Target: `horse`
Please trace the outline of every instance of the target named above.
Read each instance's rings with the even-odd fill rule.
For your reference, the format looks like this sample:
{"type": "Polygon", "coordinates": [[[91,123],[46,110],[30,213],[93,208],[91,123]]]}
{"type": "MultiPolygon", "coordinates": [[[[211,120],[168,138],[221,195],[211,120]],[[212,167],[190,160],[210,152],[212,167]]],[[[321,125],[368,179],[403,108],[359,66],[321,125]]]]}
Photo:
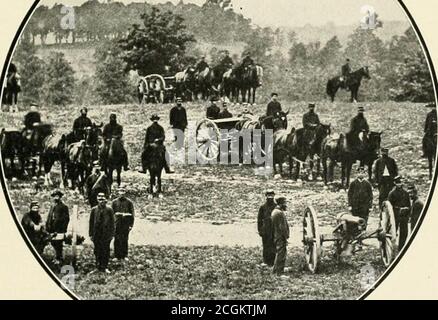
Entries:
{"type": "Polygon", "coordinates": [[[137,88],[137,96],[139,104],[139,105],[143,106],[145,101],[145,96],[147,95],[148,89],[146,81],[145,81],[142,79],[140,79],[137,88]]]}
{"type": "Polygon", "coordinates": [[[61,166],[60,176],[61,178],[60,188],[64,188],[66,181],[68,154],[67,148],[68,144],[67,142],[66,135],[53,135],[53,134],[44,138],[42,144],[43,150],[40,155],[39,167],[39,171],[41,174],[41,168],[44,167],[45,181],[45,186],[53,185],[51,178],[51,171],[53,166],[56,161],[59,161],[61,166]]]}
{"type": "MultiPolygon", "coordinates": [[[[45,139],[53,134],[52,124],[39,123],[34,125],[30,135],[28,130],[22,131],[22,135],[26,143],[24,144],[28,147],[22,152],[25,152],[26,165],[32,165],[32,175],[36,175],[36,162],[39,156],[44,150],[43,142],[45,139]],[[36,157],[32,160],[32,155],[36,157]]],[[[41,162],[39,165],[40,168],[39,173],[41,173],[41,162]]]]}
{"type": "Polygon", "coordinates": [[[162,185],[161,178],[162,172],[165,166],[166,161],[165,156],[165,152],[163,152],[163,146],[156,143],[148,144],[143,151],[142,158],[142,163],[143,167],[147,169],[149,173],[150,177],[150,182],[149,193],[154,197],[158,197],[162,192],[162,185]]]}
{"type": "Polygon", "coordinates": [[[207,67],[196,75],[196,92],[195,94],[197,98],[199,94],[201,95],[201,99],[205,100],[209,98],[212,94],[218,94],[220,90],[217,87],[217,83],[215,87],[216,77],[215,70],[211,68],[207,67]]]}
{"type": "Polygon", "coordinates": [[[176,94],[181,97],[188,101],[193,101],[195,97],[194,98],[196,86],[195,69],[193,66],[189,66],[184,71],[176,73],[175,78],[176,94]]]}
{"type": "Polygon", "coordinates": [[[115,169],[117,173],[117,183],[119,187],[121,184],[121,175],[122,169],[124,165],[124,156],[126,155],[126,151],[123,145],[123,141],[117,137],[113,137],[109,144],[108,154],[105,159],[101,157],[101,162],[104,168],[105,168],[105,172],[109,180],[111,186],[113,182],[113,173],[115,169]]]}
{"type": "Polygon", "coordinates": [[[424,138],[424,153],[428,160],[429,170],[429,180],[431,180],[433,175],[433,169],[436,156],[437,148],[437,135],[436,133],[431,136],[426,134],[424,138]]]}
{"type": "Polygon", "coordinates": [[[296,146],[296,131],[293,127],[289,132],[285,129],[279,130],[274,133],[273,158],[273,163],[274,175],[278,174],[276,166],[279,165],[280,173],[281,175],[283,172],[283,164],[287,160],[289,164],[289,176],[292,177],[293,161],[293,154],[295,153],[294,146],[296,146]]]}
{"type": "Polygon", "coordinates": [[[71,187],[74,191],[77,186],[81,193],[84,194],[84,187],[86,179],[91,174],[93,165],[92,151],[91,147],[87,145],[85,141],[80,141],[69,145],[67,148],[67,171],[66,176],[71,182],[71,187]]]}
{"type": "Polygon", "coordinates": [[[320,124],[316,125],[314,129],[304,129],[304,128],[296,130],[296,138],[294,141],[297,145],[293,148],[294,150],[293,158],[297,163],[295,175],[296,179],[299,179],[301,164],[302,166],[309,157],[310,161],[309,167],[310,173],[309,180],[312,181],[313,177],[314,159],[317,158],[317,178],[320,174],[320,167],[321,147],[324,140],[331,135],[331,125],[320,124]]]}
{"type": "Polygon", "coordinates": [[[321,146],[321,156],[324,168],[324,178],[325,184],[333,180],[333,172],[334,166],[337,162],[341,162],[341,172],[342,170],[341,182],[342,186],[348,188],[350,183],[350,179],[352,166],[356,161],[360,161],[360,166],[366,165],[368,170],[368,177],[371,182],[372,178],[372,169],[374,161],[378,158],[383,132],[370,132],[365,134],[363,146],[359,149],[352,149],[347,146],[347,139],[345,135],[341,134],[338,139],[330,138],[330,137],[324,140],[321,146]],[[327,161],[331,160],[330,169],[327,172],[327,161]]]}
{"type": "MultiPolygon", "coordinates": [[[[366,66],[356,71],[351,73],[347,78],[346,83],[346,87],[351,93],[351,97],[350,102],[358,102],[358,94],[361,83],[363,78],[370,79],[369,68],[366,66]]],[[[330,97],[332,102],[334,102],[337,91],[342,87],[343,83],[340,76],[338,76],[327,81],[326,94],[330,97]]]]}
{"type": "Polygon", "coordinates": [[[17,130],[8,130],[4,128],[0,132],[1,155],[3,168],[7,177],[12,176],[16,173],[15,166],[15,159],[18,158],[20,164],[20,168],[19,172],[21,176],[24,175],[25,169],[26,155],[31,153],[30,152],[28,145],[21,132],[17,130]],[[10,166],[9,174],[7,171],[6,160],[9,160],[10,166]]]}
{"type": "Polygon", "coordinates": [[[230,101],[234,102],[238,102],[239,100],[239,84],[240,72],[241,72],[240,68],[232,68],[225,72],[222,77],[222,94],[227,97],[230,101]]]}
{"type": "Polygon", "coordinates": [[[21,91],[21,82],[19,74],[15,74],[13,75],[7,79],[7,82],[4,91],[3,99],[3,103],[12,107],[17,105],[18,103],[18,96],[21,91]]]}
{"type": "Polygon", "coordinates": [[[263,68],[258,65],[251,65],[243,68],[241,75],[240,84],[240,88],[242,95],[242,101],[244,102],[255,103],[256,99],[256,89],[262,86],[263,72],[263,68]]]}

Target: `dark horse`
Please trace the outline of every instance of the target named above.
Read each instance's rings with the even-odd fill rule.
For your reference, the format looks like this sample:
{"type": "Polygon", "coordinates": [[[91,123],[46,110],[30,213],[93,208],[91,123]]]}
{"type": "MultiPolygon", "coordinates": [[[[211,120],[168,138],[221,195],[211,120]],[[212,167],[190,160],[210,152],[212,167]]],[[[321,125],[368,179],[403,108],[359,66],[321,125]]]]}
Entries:
{"type": "Polygon", "coordinates": [[[186,101],[193,101],[195,97],[196,85],[195,68],[192,66],[188,66],[184,71],[180,72],[175,75],[175,83],[176,95],[182,98],[186,101]]]}
{"type": "Polygon", "coordinates": [[[150,183],[149,192],[152,196],[157,197],[162,193],[162,189],[161,178],[162,172],[165,166],[166,159],[165,158],[164,145],[153,143],[146,146],[142,156],[143,167],[147,169],[149,173],[150,177],[150,183]]]}
{"type": "Polygon", "coordinates": [[[324,181],[327,183],[333,180],[333,172],[334,166],[337,162],[341,162],[342,172],[341,182],[343,187],[349,188],[351,170],[353,165],[356,161],[360,161],[360,165],[362,166],[366,165],[368,170],[368,175],[370,182],[372,178],[372,169],[374,161],[378,158],[381,142],[383,132],[369,132],[364,139],[365,143],[358,149],[354,149],[350,150],[347,146],[347,137],[342,133],[338,139],[336,139],[329,137],[324,140],[321,146],[321,158],[323,163],[324,173],[324,181]],[[327,160],[331,161],[329,171],[327,171],[327,160]]]}
{"type": "Polygon", "coordinates": [[[121,174],[125,159],[126,151],[123,145],[123,141],[117,137],[113,137],[109,143],[108,153],[106,157],[101,158],[101,162],[104,168],[106,168],[106,174],[109,180],[110,185],[112,186],[113,180],[113,173],[115,169],[117,173],[117,183],[119,187],[121,184],[121,174]]]}
{"type": "Polygon", "coordinates": [[[256,99],[256,92],[258,88],[262,86],[263,72],[263,68],[258,65],[251,65],[243,68],[241,75],[240,84],[240,88],[242,95],[242,101],[244,102],[255,103],[256,99]]]}
{"type": "Polygon", "coordinates": [[[12,106],[17,105],[18,101],[18,96],[21,91],[21,84],[20,77],[16,74],[14,75],[13,75],[8,78],[6,86],[4,90],[3,99],[3,103],[6,105],[12,106]]]}
{"type": "Polygon", "coordinates": [[[56,161],[59,161],[61,165],[61,169],[60,176],[61,182],[60,187],[64,188],[66,182],[67,164],[68,158],[67,141],[65,135],[50,135],[45,138],[42,143],[43,149],[40,155],[39,168],[41,173],[41,168],[44,167],[45,179],[45,186],[53,185],[51,178],[51,171],[53,166],[56,161]]]}
{"type": "Polygon", "coordinates": [[[425,135],[424,140],[424,151],[426,158],[427,156],[429,167],[429,178],[431,181],[433,173],[433,168],[436,156],[437,148],[437,135],[436,133],[432,135],[425,135]]]}
{"type": "MultiPolygon", "coordinates": [[[[366,66],[356,71],[351,73],[347,78],[346,83],[346,87],[351,93],[351,102],[358,102],[358,94],[361,83],[363,78],[370,79],[369,68],[366,66]]],[[[328,80],[326,90],[328,96],[330,97],[332,102],[334,102],[336,94],[339,89],[343,87],[343,84],[340,76],[328,80]]]]}
{"type": "Polygon", "coordinates": [[[19,174],[23,176],[25,169],[26,155],[31,152],[26,152],[27,147],[27,142],[22,135],[21,131],[15,130],[7,130],[3,128],[0,133],[1,151],[2,162],[3,168],[7,177],[15,176],[16,172],[15,165],[15,159],[18,158],[20,165],[19,174]],[[10,164],[8,169],[6,165],[6,160],[8,160],[10,164]]]}

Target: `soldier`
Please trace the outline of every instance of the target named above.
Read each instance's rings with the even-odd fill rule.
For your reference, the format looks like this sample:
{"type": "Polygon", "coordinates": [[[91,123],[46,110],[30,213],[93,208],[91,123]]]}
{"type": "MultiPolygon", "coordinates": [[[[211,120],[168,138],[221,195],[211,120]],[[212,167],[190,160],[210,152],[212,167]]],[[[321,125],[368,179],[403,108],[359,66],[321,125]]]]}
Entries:
{"type": "Polygon", "coordinates": [[[363,143],[366,141],[361,140],[360,135],[361,133],[368,134],[369,130],[369,126],[367,121],[364,115],[365,109],[363,106],[358,106],[358,114],[351,120],[349,133],[347,133],[347,138],[348,148],[351,150],[355,150],[360,144],[362,141],[363,143]]]}
{"type": "Polygon", "coordinates": [[[341,77],[341,83],[343,88],[347,89],[347,82],[348,78],[351,73],[350,59],[346,58],[346,63],[342,66],[341,71],[342,76],[341,77]]]}
{"type": "MultiPolygon", "coordinates": [[[[174,131],[178,130],[183,133],[186,129],[188,124],[186,109],[182,106],[182,100],[179,96],[176,100],[176,106],[171,109],[170,114],[170,124],[172,127],[174,131]]],[[[180,138],[179,135],[175,134],[175,139],[177,143],[177,148],[179,149],[183,147],[184,145],[184,135],[180,138]]]]}
{"type": "MultiPolygon", "coordinates": [[[[117,116],[113,112],[110,116],[110,122],[104,126],[103,130],[104,146],[101,152],[101,162],[103,166],[105,164],[108,157],[111,141],[113,139],[123,139],[123,126],[117,123],[117,116]]],[[[127,171],[129,170],[128,156],[126,151],[122,154],[124,170],[127,171]]]]}
{"type": "Polygon", "coordinates": [[[285,197],[280,197],[276,199],[277,207],[273,210],[272,215],[272,219],[273,235],[276,252],[273,269],[273,273],[277,275],[283,275],[285,266],[287,251],[287,241],[289,238],[289,226],[286,217],[285,212],[287,208],[287,202],[285,197]]]}
{"type": "MultiPolygon", "coordinates": [[[[38,105],[34,103],[31,103],[30,107],[30,111],[25,115],[24,120],[24,128],[22,132],[22,136],[29,141],[33,141],[34,136],[35,132],[35,125],[41,123],[41,115],[38,111],[38,105]]],[[[37,148],[32,143],[31,146],[31,155],[33,156],[37,154],[38,152],[37,148]]]]}
{"type": "Polygon", "coordinates": [[[273,116],[279,112],[283,111],[282,110],[282,107],[280,102],[278,100],[278,94],[276,93],[272,93],[271,96],[271,100],[268,104],[267,107],[266,116],[268,117],[273,116]]]}
{"type": "Polygon", "coordinates": [[[200,61],[197,64],[195,68],[195,72],[198,73],[202,72],[203,71],[207,68],[209,68],[209,66],[207,62],[206,61],[206,57],[204,56],[202,56],[200,61]]]}
{"type": "Polygon", "coordinates": [[[220,112],[220,109],[216,104],[217,99],[214,97],[210,99],[210,106],[207,108],[206,117],[211,120],[217,120],[220,112]]]}
{"type": "Polygon", "coordinates": [[[115,216],[115,230],[114,249],[115,259],[129,261],[128,257],[128,248],[129,234],[134,224],[134,219],[135,215],[134,210],[134,206],[132,201],[126,197],[126,192],[125,187],[121,185],[118,189],[118,197],[112,203],[112,208],[114,212],[115,216]]]}
{"type": "Polygon", "coordinates": [[[273,236],[271,216],[272,212],[276,206],[274,199],[275,194],[273,190],[267,190],[265,196],[266,194],[266,202],[259,209],[257,222],[258,228],[258,233],[262,239],[263,251],[263,264],[271,267],[274,265],[275,255],[276,251],[273,236]]]}
{"type": "Polygon", "coordinates": [[[411,202],[411,208],[410,219],[411,229],[412,231],[415,227],[420,217],[424,207],[424,202],[419,199],[418,195],[418,191],[415,185],[411,184],[408,188],[408,192],[410,196],[411,202]]]}
{"type": "Polygon", "coordinates": [[[411,204],[410,197],[408,192],[404,190],[401,176],[397,176],[394,180],[395,186],[388,196],[388,200],[391,204],[394,210],[395,220],[397,232],[399,236],[399,242],[398,247],[400,251],[402,249],[406,241],[408,234],[408,229],[409,217],[411,209],[411,204]]]}
{"type": "Polygon", "coordinates": [[[115,223],[114,212],[112,208],[107,205],[107,200],[106,196],[102,191],[97,195],[98,205],[92,208],[89,223],[89,234],[90,238],[94,244],[94,252],[96,259],[96,265],[98,270],[105,273],[110,274],[108,266],[110,255],[110,244],[114,236],[115,223]]]}
{"type": "Polygon", "coordinates": [[[432,140],[436,139],[436,135],[438,131],[437,128],[437,118],[436,103],[432,103],[425,106],[433,109],[428,113],[425,124],[425,130],[424,128],[425,135],[423,139],[423,153],[422,157],[427,157],[426,152],[426,148],[428,140],[432,140]]]}
{"type": "Polygon", "coordinates": [[[230,54],[228,50],[227,49],[224,53],[224,56],[220,63],[221,66],[225,69],[229,69],[233,67],[234,63],[233,59],[230,56],[230,54]]]}
{"type": "MultiPolygon", "coordinates": [[[[63,192],[57,190],[51,194],[54,203],[50,209],[47,219],[46,224],[46,229],[48,233],[64,234],[67,232],[67,228],[70,220],[69,211],[68,207],[62,202],[63,192]]],[[[52,240],[51,243],[54,249],[56,254],[55,263],[61,264],[63,260],[63,240],[52,240]]]]}
{"type": "Polygon", "coordinates": [[[398,168],[396,162],[393,158],[389,157],[389,148],[381,148],[381,156],[376,162],[374,169],[374,177],[379,189],[379,207],[382,207],[383,202],[387,200],[389,193],[394,187],[394,179],[398,174],[398,168]]]}
{"type": "Polygon", "coordinates": [[[227,102],[224,101],[223,104],[223,109],[218,115],[218,119],[222,119],[231,118],[233,117],[232,112],[231,114],[228,110],[227,102]]]}
{"type": "Polygon", "coordinates": [[[21,221],[21,224],[24,230],[30,241],[34,247],[40,255],[43,253],[45,245],[44,240],[45,233],[43,221],[41,216],[39,212],[39,206],[38,201],[31,201],[30,207],[30,211],[24,214],[21,221]]]}
{"type": "Polygon", "coordinates": [[[87,127],[92,127],[92,121],[87,117],[88,111],[89,110],[85,107],[80,110],[80,116],[74,120],[73,127],[73,134],[76,142],[85,139],[85,131],[87,127]]]}
{"type": "MultiPolygon", "coordinates": [[[[348,199],[349,209],[353,216],[359,217],[365,220],[366,224],[368,222],[369,214],[371,208],[373,204],[373,193],[372,186],[369,181],[365,180],[365,173],[364,168],[360,167],[359,166],[356,179],[351,184],[348,191],[348,199]]],[[[353,234],[357,233],[357,229],[350,230],[353,234]]]]}
{"type": "Polygon", "coordinates": [[[98,193],[104,193],[107,198],[110,194],[110,185],[109,180],[104,171],[102,171],[98,161],[94,161],[93,166],[94,172],[86,179],[85,184],[85,190],[86,198],[89,203],[91,208],[95,207],[98,203],[97,198],[98,193]]]}
{"type": "Polygon", "coordinates": [[[245,56],[242,61],[242,67],[245,68],[250,67],[248,66],[254,65],[254,61],[251,57],[251,53],[249,51],[245,56]]]}
{"type": "MultiPolygon", "coordinates": [[[[144,147],[144,151],[142,155],[142,165],[144,166],[145,162],[147,162],[147,158],[149,151],[149,146],[154,143],[162,147],[162,151],[165,155],[166,149],[164,145],[165,137],[165,133],[164,128],[157,122],[161,119],[157,114],[153,114],[150,119],[154,123],[148,127],[146,131],[144,147]]],[[[168,157],[163,157],[166,159],[165,164],[165,172],[169,174],[174,173],[174,171],[170,169],[168,162],[168,157]]],[[[143,167],[140,173],[146,173],[147,168],[143,167]]]]}
{"type": "Polygon", "coordinates": [[[313,135],[314,135],[316,129],[320,124],[319,116],[318,115],[315,111],[315,104],[313,103],[308,104],[309,111],[303,115],[303,120],[302,120],[304,131],[304,135],[303,144],[306,145],[311,140],[313,135]]]}

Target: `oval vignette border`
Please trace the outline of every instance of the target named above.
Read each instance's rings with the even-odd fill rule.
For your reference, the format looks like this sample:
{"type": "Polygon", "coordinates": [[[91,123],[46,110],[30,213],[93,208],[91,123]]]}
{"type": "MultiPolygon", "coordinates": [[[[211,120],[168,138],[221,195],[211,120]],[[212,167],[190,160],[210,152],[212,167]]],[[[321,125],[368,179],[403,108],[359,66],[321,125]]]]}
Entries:
{"type": "MultiPolygon", "coordinates": [[[[82,300],[69,289],[65,287],[60,279],[53,272],[39,255],[33,247],[19,222],[10,198],[4,175],[3,167],[0,163],[1,169],[1,175],[0,179],[6,201],[16,225],[22,237],[25,241],[28,247],[41,266],[58,286],[71,298],[75,300],[82,300]]],[[[431,184],[429,194],[419,222],[411,235],[407,244],[390,266],[385,271],[381,277],[377,280],[371,288],[358,298],[358,300],[363,300],[367,298],[386,278],[394,269],[403,257],[411,245],[423,223],[425,216],[429,209],[436,188],[438,164],[435,162],[435,171],[433,180],[431,184]]],[[[433,63],[428,49],[420,30],[411,14],[402,0],[394,0],[398,3],[405,13],[409,21],[417,36],[427,60],[431,76],[434,86],[435,100],[438,95],[438,85],[437,78],[433,63]]],[[[19,27],[8,52],[6,58],[3,68],[0,80],[3,83],[12,57],[19,39],[30,18],[41,0],[35,0],[23,20],[19,27]]],[[[3,87],[1,92],[3,96],[3,87]]]]}

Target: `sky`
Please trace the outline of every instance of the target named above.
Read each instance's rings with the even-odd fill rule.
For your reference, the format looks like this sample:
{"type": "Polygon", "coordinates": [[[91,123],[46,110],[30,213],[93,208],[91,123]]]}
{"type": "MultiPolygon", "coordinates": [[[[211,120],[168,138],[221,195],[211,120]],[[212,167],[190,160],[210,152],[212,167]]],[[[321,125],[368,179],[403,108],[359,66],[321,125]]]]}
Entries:
{"type": "MultiPolygon", "coordinates": [[[[246,17],[251,18],[254,23],[261,26],[266,26],[277,27],[284,26],[291,27],[302,26],[306,24],[319,25],[323,25],[329,22],[333,22],[338,25],[349,25],[358,23],[364,15],[361,10],[366,4],[374,7],[380,18],[385,21],[391,20],[407,20],[406,16],[402,8],[396,0],[232,0],[234,11],[240,12],[246,17]]],[[[50,6],[56,3],[63,3],[69,5],[79,5],[87,1],[85,0],[42,0],[41,3],[50,6]]],[[[148,3],[160,3],[169,2],[178,3],[179,0],[147,0],[148,3]]],[[[184,0],[185,3],[193,3],[202,5],[206,0],[184,0]]],[[[139,2],[145,2],[141,0],[116,0],[124,3],[139,2]]]]}

